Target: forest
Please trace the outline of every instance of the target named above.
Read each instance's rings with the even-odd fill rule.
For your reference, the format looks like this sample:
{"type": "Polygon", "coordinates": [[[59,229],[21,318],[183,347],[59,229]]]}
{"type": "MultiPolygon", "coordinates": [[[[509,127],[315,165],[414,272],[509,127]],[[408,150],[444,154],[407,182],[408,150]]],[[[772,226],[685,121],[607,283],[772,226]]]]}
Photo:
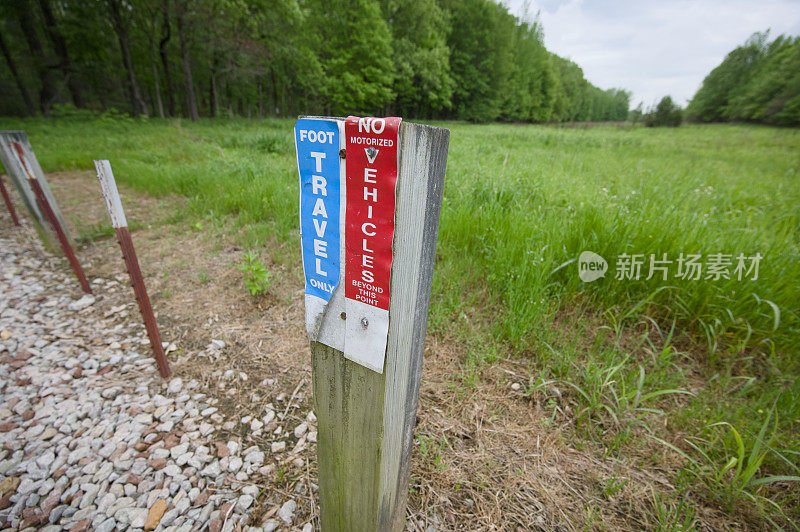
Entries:
{"type": "Polygon", "coordinates": [[[415,118],[534,122],[626,120],[631,93],[615,88],[604,90],[589,83],[578,65],[545,49],[542,26],[535,16],[517,17],[492,0],[0,0],[0,49],[4,68],[0,68],[0,116],[63,116],[83,110],[151,117],[277,117],[301,114],[391,114],[415,118]]]}
{"type": "Polygon", "coordinates": [[[756,33],[743,44],[729,53],[721,64],[708,75],[687,108],[687,115],[690,120],[702,122],[744,121],[786,126],[800,125],[800,37],[780,36],[769,42],[769,31],[756,33]]]}

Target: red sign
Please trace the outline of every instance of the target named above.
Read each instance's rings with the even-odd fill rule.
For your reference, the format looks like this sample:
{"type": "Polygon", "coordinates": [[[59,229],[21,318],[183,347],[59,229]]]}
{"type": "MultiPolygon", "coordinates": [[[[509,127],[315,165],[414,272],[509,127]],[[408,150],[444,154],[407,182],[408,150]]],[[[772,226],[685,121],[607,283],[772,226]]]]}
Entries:
{"type": "Polygon", "coordinates": [[[388,310],[395,207],[395,189],[398,165],[397,149],[398,131],[401,119],[397,117],[377,118],[365,118],[350,116],[345,120],[346,154],[345,274],[345,297],[375,307],[388,310]]]}

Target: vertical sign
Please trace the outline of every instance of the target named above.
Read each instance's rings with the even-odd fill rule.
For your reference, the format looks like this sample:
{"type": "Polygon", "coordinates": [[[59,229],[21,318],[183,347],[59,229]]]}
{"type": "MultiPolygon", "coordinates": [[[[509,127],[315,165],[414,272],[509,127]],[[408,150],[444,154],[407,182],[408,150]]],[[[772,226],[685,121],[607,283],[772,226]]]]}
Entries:
{"type": "Polygon", "coordinates": [[[325,310],[342,276],[342,257],[340,241],[342,214],[344,203],[341,198],[343,189],[340,156],[341,135],[339,122],[334,119],[301,118],[296,122],[294,130],[300,183],[300,220],[303,264],[305,283],[306,329],[312,339],[341,350],[344,344],[343,331],[336,335],[336,330],[320,331],[325,310]]]}
{"type": "Polygon", "coordinates": [[[346,161],[345,282],[345,307],[346,315],[344,356],[379,373],[383,372],[389,323],[390,278],[392,262],[392,245],[394,233],[395,192],[398,170],[398,132],[401,120],[397,117],[379,118],[351,117],[345,119],[346,161]]]}

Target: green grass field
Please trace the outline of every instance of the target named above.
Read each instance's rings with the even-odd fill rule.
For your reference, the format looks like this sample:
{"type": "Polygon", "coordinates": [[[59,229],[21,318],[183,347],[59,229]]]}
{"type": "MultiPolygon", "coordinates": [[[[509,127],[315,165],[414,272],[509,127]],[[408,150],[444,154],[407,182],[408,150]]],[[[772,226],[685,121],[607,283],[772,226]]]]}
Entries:
{"type": "MultiPolygon", "coordinates": [[[[654,442],[664,451],[682,453],[687,461],[678,485],[702,487],[704,495],[723,506],[750,505],[769,518],[785,513],[800,517],[796,481],[769,476],[800,476],[800,382],[800,130],[724,125],[656,129],[599,127],[586,129],[528,125],[477,125],[450,123],[451,140],[432,301],[431,330],[466,346],[460,385],[468,388],[480,375],[480,368],[501,356],[528,361],[534,375],[525,393],[536,394],[557,382],[574,403],[576,437],[598,442],[610,456],[620,456],[654,442]],[[577,256],[588,249],[609,261],[607,276],[587,284],[579,280],[577,256]],[[679,255],[700,254],[704,267],[699,280],[677,278],[679,255]],[[618,258],[624,254],[644,257],[640,279],[616,279],[618,258]],[[746,260],[760,253],[758,279],[751,270],[737,279],[736,266],[740,253],[746,260]],[[650,255],[670,260],[666,281],[658,274],[648,281],[650,255]],[[727,279],[706,268],[717,259],[730,262],[727,279]]],[[[174,193],[191,198],[185,216],[192,220],[228,216],[251,228],[246,246],[261,246],[270,236],[298,241],[297,178],[290,120],[251,121],[239,120],[189,122],[108,118],[104,119],[3,120],[4,129],[25,129],[45,171],[91,169],[93,158],[109,158],[119,181],[152,194],[174,193]]]]}

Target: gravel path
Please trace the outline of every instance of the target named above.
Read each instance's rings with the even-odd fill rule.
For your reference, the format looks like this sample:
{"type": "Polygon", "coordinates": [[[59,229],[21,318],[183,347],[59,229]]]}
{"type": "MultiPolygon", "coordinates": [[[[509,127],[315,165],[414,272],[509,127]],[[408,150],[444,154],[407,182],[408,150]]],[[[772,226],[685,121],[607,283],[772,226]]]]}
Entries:
{"type": "MultiPolygon", "coordinates": [[[[76,283],[62,261],[31,245],[32,235],[28,235],[24,247],[13,237],[0,239],[0,527],[9,530],[169,530],[252,531],[284,529],[312,530],[312,525],[293,522],[297,502],[287,496],[267,514],[269,518],[250,527],[250,515],[267,486],[263,480],[275,471],[275,462],[304,460],[303,453],[315,440],[313,413],[301,426],[287,429],[297,440],[273,442],[269,449],[218,439],[217,429],[227,424],[198,382],[174,378],[164,383],[159,377],[126,278],[92,280],[95,296],[73,298],[76,283]]],[[[260,429],[281,433],[282,414],[267,408],[261,417],[241,420],[260,429]]]]}

